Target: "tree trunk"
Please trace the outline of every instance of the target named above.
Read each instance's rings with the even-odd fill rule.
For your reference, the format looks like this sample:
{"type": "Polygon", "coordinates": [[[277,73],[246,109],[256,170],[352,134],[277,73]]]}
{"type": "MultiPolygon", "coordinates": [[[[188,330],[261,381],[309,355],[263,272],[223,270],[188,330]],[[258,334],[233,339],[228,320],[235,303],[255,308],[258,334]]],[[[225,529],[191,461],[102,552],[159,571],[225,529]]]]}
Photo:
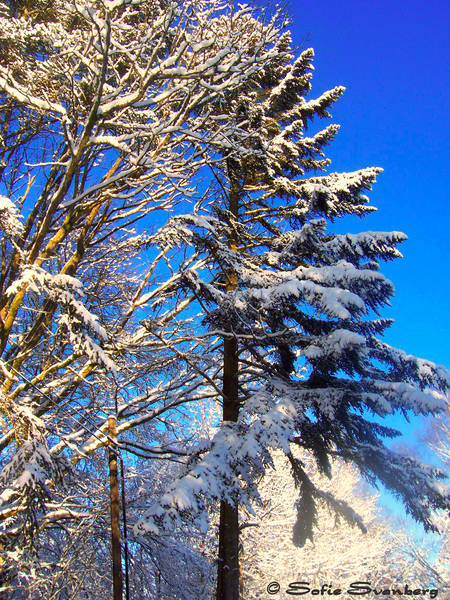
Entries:
{"type": "MultiPolygon", "coordinates": [[[[239,562],[239,536],[238,507],[222,501],[220,507],[219,536],[218,563],[216,595],[216,600],[239,600],[239,581],[240,577],[239,562]]],[[[239,411],[239,395],[238,390],[239,374],[238,343],[235,338],[224,338],[223,389],[223,421],[237,422],[239,411]]],[[[234,225],[238,218],[240,191],[240,184],[237,172],[237,166],[229,159],[227,163],[230,186],[229,206],[230,222],[229,246],[233,251],[237,251],[237,240],[236,229],[234,225]]],[[[238,286],[237,275],[230,269],[226,274],[226,292],[231,292],[238,286]]]]}
{"type": "MultiPolygon", "coordinates": [[[[238,508],[231,506],[227,501],[222,501],[220,508],[218,565],[216,600],[239,600],[239,537],[238,508]]],[[[223,420],[237,422],[239,410],[238,385],[238,348],[237,341],[225,339],[224,343],[223,402],[223,420]]]]}
{"type": "Polygon", "coordinates": [[[216,600],[239,600],[239,558],[238,554],[239,546],[238,509],[232,506],[226,502],[222,500],[220,508],[219,542],[218,570],[216,596],[216,600]]]}
{"type": "MultiPolygon", "coordinates": [[[[111,537],[112,555],[113,596],[113,600],[122,600],[123,596],[121,553],[119,499],[118,472],[118,463],[115,449],[111,447],[111,443],[108,449],[110,492],[111,537]]],[[[116,441],[116,422],[114,417],[108,417],[108,423],[109,435],[114,442],[116,441]]]]}

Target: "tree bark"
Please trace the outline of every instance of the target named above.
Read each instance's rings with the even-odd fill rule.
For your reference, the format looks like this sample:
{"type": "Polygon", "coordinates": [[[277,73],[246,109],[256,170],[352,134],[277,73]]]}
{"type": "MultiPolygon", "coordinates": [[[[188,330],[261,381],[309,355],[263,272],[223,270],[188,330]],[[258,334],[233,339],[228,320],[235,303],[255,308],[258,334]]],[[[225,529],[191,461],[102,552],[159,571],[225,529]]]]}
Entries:
{"type": "MultiPolygon", "coordinates": [[[[222,501],[220,507],[219,536],[218,563],[216,595],[216,600],[239,600],[239,582],[240,578],[239,561],[239,534],[238,507],[222,501]]],[[[223,421],[237,422],[239,413],[239,395],[238,391],[239,373],[238,343],[236,338],[224,338],[223,389],[223,421]]],[[[229,206],[230,222],[229,247],[236,252],[238,245],[235,224],[238,218],[240,191],[240,184],[235,164],[228,160],[227,164],[230,187],[229,206]]],[[[236,288],[238,283],[236,273],[229,269],[226,274],[226,292],[231,292],[236,288]]]]}
{"type": "Polygon", "coordinates": [[[239,548],[239,539],[238,510],[226,502],[222,500],[220,508],[218,572],[216,595],[216,600],[239,600],[239,558],[238,554],[239,548]]]}
{"type": "MultiPolygon", "coordinates": [[[[111,534],[112,556],[113,597],[113,600],[123,600],[123,591],[121,553],[119,499],[118,470],[118,465],[117,456],[111,445],[108,449],[109,467],[110,493],[111,534]]],[[[115,442],[116,438],[116,421],[114,417],[109,417],[108,422],[109,435],[115,442]]]]}
{"type": "MultiPolygon", "coordinates": [[[[218,571],[217,579],[216,600],[239,600],[239,535],[238,508],[222,500],[220,508],[219,536],[218,571]]],[[[223,420],[237,422],[239,409],[238,384],[238,348],[237,341],[233,339],[224,339],[223,399],[223,420]]]]}

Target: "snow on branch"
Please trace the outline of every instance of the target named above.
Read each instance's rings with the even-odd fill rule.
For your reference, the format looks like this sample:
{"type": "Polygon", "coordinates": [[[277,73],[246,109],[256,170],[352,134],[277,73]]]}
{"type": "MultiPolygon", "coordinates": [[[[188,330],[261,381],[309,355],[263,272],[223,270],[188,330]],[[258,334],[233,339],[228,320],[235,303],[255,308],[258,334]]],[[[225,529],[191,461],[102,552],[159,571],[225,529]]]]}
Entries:
{"type": "Polygon", "coordinates": [[[105,329],[99,324],[97,316],[92,314],[75,296],[83,294],[83,283],[76,278],[63,274],[53,275],[41,267],[33,265],[24,267],[20,275],[6,291],[7,295],[13,296],[25,287],[38,295],[42,294],[57,303],[61,308],[63,312],[57,319],[58,324],[66,327],[75,351],[83,355],[87,355],[92,362],[102,364],[109,372],[116,373],[116,367],[113,362],[104,351],[90,336],[83,332],[81,328],[85,328],[90,331],[99,339],[104,342],[109,339],[105,329]]]}
{"type": "Polygon", "coordinates": [[[251,503],[257,502],[259,497],[254,482],[273,463],[269,450],[281,448],[289,452],[289,440],[296,420],[302,412],[298,406],[302,401],[290,394],[284,383],[279,380],[273,380],[269,385],[258,390],[247,402],[237,423],[225,422],[209,443],[200,446],[191,464],[187,464],[186,473],[173,483],[171,487],[158,502],[146,510],[135,526],[135,534],[139,536],[149,533],[158,535],[165,530],[170,530],[177,527],[187,515],[195,516],[196,521],[206,530],[208,526],[208,506],[211,502],[223,499],[234,505],[239,503],[252,512],[251,503]]]}
{"type": "Polygon", "coordinates": [[[19,235],[23,230],[23,225],[20,220],[17,208],[13,202],[8,198],[4,196],[0,196],[0,229],[2,229],[8,237],[13,238],[19,235]]]}

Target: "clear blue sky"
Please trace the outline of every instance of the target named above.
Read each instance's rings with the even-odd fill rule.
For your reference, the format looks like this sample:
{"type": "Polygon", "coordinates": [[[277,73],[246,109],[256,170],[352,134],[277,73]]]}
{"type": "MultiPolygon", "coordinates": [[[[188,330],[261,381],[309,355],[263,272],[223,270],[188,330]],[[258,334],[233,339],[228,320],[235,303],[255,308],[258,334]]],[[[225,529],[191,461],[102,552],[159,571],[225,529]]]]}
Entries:
{"type": "Polygon", "coordinates": [[[350,223],[349,230],[401,230],[408,234],[410,240],[400,248],[406,258],[389,264],[382,271],[393,280],[396,290],[393,307],[383,314],[397,320],[386,336],[387,342],[408,352],[450,367],[448,303],[449,293],[448,206],[450,153],[449,148],[449,98],[450,94],[448,25],[450,14],[449,3],[442,1],[400,0],[290,0],[294,41],[302,47],[314,47],[316,55],[312,94],[317,95],[336,85],[344,85],[348,89],[332,110],[333,122],[341,124],[341,130],[328,152],[333,161],[332,170],[347,171],[374,165],[385,169],[370,197],[379,210],[375,215],[350,223]]]}

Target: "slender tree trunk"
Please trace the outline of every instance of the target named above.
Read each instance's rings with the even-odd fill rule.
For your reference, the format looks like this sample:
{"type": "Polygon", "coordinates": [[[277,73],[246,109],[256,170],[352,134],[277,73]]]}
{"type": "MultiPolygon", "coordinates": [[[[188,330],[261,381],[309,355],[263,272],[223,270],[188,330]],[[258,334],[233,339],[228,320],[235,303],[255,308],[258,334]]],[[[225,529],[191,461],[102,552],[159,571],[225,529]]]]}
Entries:
{"type": "MultiPolygon", "coordinates": [[[[118,465],[117,456],[111,445],[108,449],[110,489],[111,538],[112,550],[113,599],[114,600],[123,600],[123,595],[122,569],[121,556],[119,497],[118,472],[118,465]]],[[[116,421],[114,417],[109,417],[108,422],[109,435],[115,442],[116,438],[116,421]]]]}
{"type": "MultiPolygon", "coordinates": [[[[240,577],[239,562],[239,536],[238,507],[222,501],[220,507],[219,536],[218,565],[216,596],[216,600],[239,600],[239,581],[240,577]]],[[[238,346],[237,340],[233,338],[224,338],[223,390],[223,421],[237,421],[239,412],[239,395],[238,391],[239,373],[238,346]]],[[[228,160],[227,164],[230,183],[229,211],[230,215],[230,227],[229,246],[233,251],[237,251],[237,236],[234,224],[238,218],[240,190],[240,185],[235,164],[228,160]]],[[[226,273],[226,291],[231,293],[237,286],[237,275],[231,270],[226,273]]]]}

